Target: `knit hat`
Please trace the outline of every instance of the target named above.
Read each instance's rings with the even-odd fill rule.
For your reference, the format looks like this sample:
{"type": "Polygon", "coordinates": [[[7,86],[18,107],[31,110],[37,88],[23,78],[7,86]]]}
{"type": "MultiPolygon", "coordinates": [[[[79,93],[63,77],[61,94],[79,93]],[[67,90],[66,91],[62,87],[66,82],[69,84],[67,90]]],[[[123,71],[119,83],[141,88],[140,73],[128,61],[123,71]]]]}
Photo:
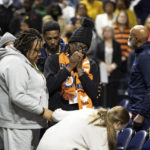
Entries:
{"type": "Polygon", "coordinates": [[[92,30],[94,26],[94,22],[89,18],[85,17],[83,20],[81,27],[80,27],[74,31],[72,35],[69,40],[69,43],[76,42],[81,42],[87,45],[88,47],[89,48],[91,44],[92,36],[92,30]]]}
{"type": "Polygon", "coordinates": [[[0,48],[4,46],[7,42],[14,42],[16,39],[16,37],[11,34],[12,33],[6,32],[0,39],[0,48]]]}

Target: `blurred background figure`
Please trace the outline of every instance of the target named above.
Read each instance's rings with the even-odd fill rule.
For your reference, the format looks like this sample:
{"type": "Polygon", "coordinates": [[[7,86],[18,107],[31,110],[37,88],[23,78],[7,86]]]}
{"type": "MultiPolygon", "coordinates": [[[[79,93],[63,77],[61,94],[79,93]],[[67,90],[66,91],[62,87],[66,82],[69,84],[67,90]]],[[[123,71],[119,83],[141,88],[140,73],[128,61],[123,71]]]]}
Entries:
{"type": "Polygon", "coordinates": [[[101,1],[95,0],[82,0],[84,1],[80,1],[80,3],[85,4],[87,9],[87,15],[94,20],[97,18],[95,17],[99,14],[102,14],[103,12],[103,3],[101,1]]]}
{"type": "Polygon", "coordinates": [[[20,31],[23,31],[29,29],[31,26],[31,19],[30,21],[29,17],[25,17],[24,19],[23,17],[20,23],[20,31]]]}
{"type": "Polygon", "coordinates": [[[138,19],[140,22],[140,23],[144,25],[146,19],[150,13],[150,5],[149,0],[139,0],[139,1],[135,7],[134,6],[134,10],[138,19]]]}
{"type": "Polygon", "coordinates": [[[149,32],[149,36],[148,41],[150,41],[150,16],[148,16],[145,22],[145,27],[147,28],[149,32]]]}
{"type": "Polygon", "coordinates": [[[108,0],[104,2],[103,6],[104,14],[97,15],[96,19],[95,24],[96,31],[99,37],[102,37],[102,31],[104,26],[109,26],[107,25],[112,26],[113,26],[114,22],[115,24],[116,18],[116,14],[114,12],[116,7],[114,2],[109,0],[108,0]]]}
{"type": "Polygon", "coordinates": [[[79,0],[67,0],[68,5],[72,7],[76,8],[77,4],[81,1],[79,0]]]}
{"type": "Polygon", "coordinates": [[[34,0],[34,2],[32,6],[32,8],[42,16],[45,16],[47,14],[46,11],[46,7],[44,5],[44,0],[34,0]]]}
{"type": "Polygon", "coordinates": [[[75,13],[75,9],[73,7],[69,6],[66,0],[59,0],[59,6],[61,7],[62,11],[62,18],[64,18],[66,22],[66,24],[70,24],[70,20],[73,16],[74,18],[75,13]]]}
{"type": "Polygon", "coordinates": [[[15,6],[13,4],[12,0],[2,0],[2,4],[0,4],[0,27],[2,31],[2,35],[3,34],[6,32],[10,32],[9,26],[11,21],[11,19],[13,16],[13,14],[16,10],[15,6]]]}
{"type": "Polygon", "coordinates": [[[13,3],[15,7],[19,9],[21,7],[21,3],[25,0],[13,0],[13,3]]]}
{"type": "Polygon", "coordinates": [[[128,17],[126,12],[124,11],[120,11],[120,12],[117,17],[116,22],[114,26],[114,34],[115,40],[121,44],[122,56],[122,61],[125,61],[129,55],[129,53],[131,50],[131,49],[128,45],[128,39],[130,31],[128,20],[128,17]]]}
{"type": "Polygon", "coordinates": [[[128,0],[116,0],[116,4],[117,8],[115,12],[116,14],[120,14],[118,13],[122,10],[126,11],[126,12],[128,16],[129,22],[129,26],[132,27],[138,24],[135,13],[134,12],[134,11],[129,8],[130,3],[129,2],[128,0]]]}
{"type": "Polygon", "coordinates": [[[42,25],[43,23],[43,27],[45,23],[51,21],[55,21],[59,23],[60,27],[61,34],[62,33],[63,33],[66,23],[65,19],[62,17],[62,10],[58,3],[54,3],[50,4],[47,8],[47,15],[43,17],[43,21],[42,25]]]}
{"type": "Polygon", "coordinates": [[[120,42],[122,54],[121,57],[121,62],[122,60],[121,67],[122,77],[120,83],[120,95],[124,95],[128,85],[127,80],[128,82],[128,75],[127,60],[129,56],[130,51],[131,53],[131,49],[128,45],[128,40],[130,32],[130,30],[128,20],[128,16],[126,12],[126,11],[121,10],[123,11],[120,11],[117,17],[116,22],[114,26],[114,32],[115,36],[114,34],[115,39],[119,44],[120,42]]]}
{"type": "Polygon", "coordinates": [[[65,43],[69,43],[68,42],[72,34],[75,29],[75,27],[73,25],[69,24],[65,27],[63,38],[63,39],[65,43]]]}
{"type": "Polygon", "coordinates": [[[100,63],[104,63],[106,66],[108,77],[108,83],[106,86],[106,95],[103,95],[103,105],[106,107],[112,107],[118,104],[119,102],[118,93],[118,87],[120,79],[120,75],[121,57],[121,51],[120,44],[114,40],[114,32],[113,28],[109,26],[105,26],[102,31],[102,35],[103,39],[102,40],[96,47],[95,56],[94,56],[96,60],[100,63]],[[113,100],[112,97],[115,97],[113,100]]]}
{"type": "Polygon", "coordinates": [[[76,9],[75,16],[71,18],[71,22],[74,26],[76,21],[78,19],[80,19],[84,17],[88,17],[87,14],[87,9],[85,4],[79,3],[78,5],[77,3],[76,9]]]}
{"type": "Polygon", "coordinates": [[[33,8],[32,7],[34,1],[32,0],[24,0],[23,4],[22,2],[21,4],[21,8],[14,13],[9,26],[10,28],[10,32],[15,35],[20,32],[20,24],[23,18],[30,19],[30,27],[36,29],[40,32],[41,32],[42,22],[42,16],[33,8]]]}

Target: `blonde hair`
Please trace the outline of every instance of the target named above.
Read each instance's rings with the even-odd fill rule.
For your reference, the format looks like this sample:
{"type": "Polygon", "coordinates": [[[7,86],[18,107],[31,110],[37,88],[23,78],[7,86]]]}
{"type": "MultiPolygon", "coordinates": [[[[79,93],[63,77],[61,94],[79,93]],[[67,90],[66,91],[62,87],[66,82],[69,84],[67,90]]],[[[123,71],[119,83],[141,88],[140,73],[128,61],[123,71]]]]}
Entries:
{"type": "Polygon", "coordinates": [[[113,109],[107,110],[102,108],[98,110],[97,114],[93,116],[95,118],[90,122],[89,123],[89,124],[93,123],[98,120],[99,120],[101,121],[97,124],[95,125],[100,126],[102,126],[107,128],[107,135],[109,150],[115,150],[116,148],[116,134],[113,124],[119,122],[123,125],[129,122],[129,114],[128,112],[124,107],[120,106],[116,106],[112,108],[113,109]]]}

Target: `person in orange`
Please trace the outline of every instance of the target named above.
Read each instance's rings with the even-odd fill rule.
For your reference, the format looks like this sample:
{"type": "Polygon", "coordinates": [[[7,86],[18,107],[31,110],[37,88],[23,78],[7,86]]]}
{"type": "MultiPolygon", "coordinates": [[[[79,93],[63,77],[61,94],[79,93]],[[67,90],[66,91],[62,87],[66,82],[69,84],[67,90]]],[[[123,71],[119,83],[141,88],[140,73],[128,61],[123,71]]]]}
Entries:
{"type": "Polygon", "coordinates": [[[100,14],[104,13],[103,8],[103,3],[101,1],[95,0],[82,0],[84,1],[80,1],[80,3],[85,4],[87,9],[87,15],[94,20],[95,20],[97,15],[100,14]]]}
{"type": "Polygon", "coordinates": [[[90,19],[88,18],[84,18],[81,27],[74,31],[72,35],[69,40],[69,44],[67,48],[66,46],[66,51],[61,53],[62,54],[57,54],[49,56],[48,57],[45,63],[44,72],[47,81],[47,85],[49,92],[49,107],[52,111],[58,108],[61,108],[65,110],[74,110],[86,108],[92,108],[95,103],[98,91],[99,76],[97,64],[92,60],[91,60],[86,56],[86,52],[87,52],[90,46],[92,37],[92,30],[94,26],[94,22],[90,19]]]}
{"type": "Polygon", "coordinates": [[[121,61],[121,66],[120,68],[122,73],[120,83],[119,89],[120,89],[122,95],[124,95],[126,90],[128,86],[127,82],[128,74],[128,63],[129,53],[131,52],[131,48],[128,45],[128,40],[130,32],[130,30],[128,22],[128,17],[126,11],[120,11],[120,12],[117,17],[116,24],[114,26],[114,37],[117,42],[120,43],[121,47],[121,53],[122,53],[121,57],[122,63],[121,61]]]}
{"type": "Polygon", "coordinates": [[[122,53],[122,61],[126,60],[129,55],[129,53],[131,50],[131,49],[128,45],[128,38],[130,33],[130,29],[129,26],[127,13],[124,11],[120,11],[120,12],[117,17],[116,22],[114,26],[114,35],[115,39],[119,44],[120,42],[122,53]]]}

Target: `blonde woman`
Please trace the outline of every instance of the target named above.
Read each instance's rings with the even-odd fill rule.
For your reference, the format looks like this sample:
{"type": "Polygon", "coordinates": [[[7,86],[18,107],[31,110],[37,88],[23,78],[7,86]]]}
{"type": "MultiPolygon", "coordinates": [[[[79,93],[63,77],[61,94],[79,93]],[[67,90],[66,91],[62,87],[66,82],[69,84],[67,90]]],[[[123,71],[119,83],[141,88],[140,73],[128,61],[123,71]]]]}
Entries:
{"type": "Polygon", "coordinates": [[[98,109],[96,110],[88,108],[86,109],[69,112],[71,111],[67,111],[57,110],[53,113],[53,120],[57,121],[61,121],[55,125],[47,130],[40,142],[38,146],[37,150],[51,150],[49,149],[56,150],[74,150],[72,149],[85,150],[89,149],[92,150],[115,150],[116,148],[116,132],[117,130],[121,130],[126,124],[129,120],[129,115],[127,111],[124,107],[118,106],[116,106],[109,110],[103,109],[98,109]]]}

